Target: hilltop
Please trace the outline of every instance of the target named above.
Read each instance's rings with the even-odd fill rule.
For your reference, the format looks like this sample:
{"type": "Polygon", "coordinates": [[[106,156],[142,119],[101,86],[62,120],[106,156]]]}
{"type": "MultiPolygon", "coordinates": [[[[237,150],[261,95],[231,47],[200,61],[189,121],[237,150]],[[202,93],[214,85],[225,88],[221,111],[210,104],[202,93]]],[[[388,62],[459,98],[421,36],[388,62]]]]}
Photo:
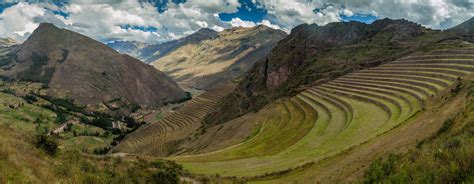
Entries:
{"type": "MultiPolygon", "coordinates": [[[[156,68],[166,73],[183,86],[202,89],[208,89],[217,84],[234,79],[245,73],[259,60],[269,53],[272,48],[282,39],[287,35],[283,31],[277,30],[264,26],[259,26],[251,28],[235,28],[227,29],[208,39],[197,42],[191,42],[176,49],[151,63],[156,68]]],[[[203,32],[202,30],[197,33],[203,32]]]]}
{"type": "Polygon", "coordinates": [[[85,36],[68,30],[58,28],[49,23],[42,23],[30,36],[26,41],[10,53],[9,62],[4,63],[3,68],[0,74],[9,78],[17,80],[37,82],[42,83],[48,87],[47,94],[54,97],[71,99],[81,105],[94,105],[111,102],[119,102],[131,105],[138,105],[152,107],[160,107],[165,103],[182,100],[187,95],[168,77],[163,73],[146,64],[130,56],[121,54],[101,43],[85,36]]]}

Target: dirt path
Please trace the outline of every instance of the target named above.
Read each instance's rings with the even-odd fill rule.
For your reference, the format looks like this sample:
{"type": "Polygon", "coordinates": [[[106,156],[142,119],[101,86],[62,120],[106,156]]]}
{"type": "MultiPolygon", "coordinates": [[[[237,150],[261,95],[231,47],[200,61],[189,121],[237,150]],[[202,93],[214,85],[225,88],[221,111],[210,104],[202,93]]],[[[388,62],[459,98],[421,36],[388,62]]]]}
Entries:
{"type": "Polygon", "coordinates": [[[64,131],[68,124],[74,125],[79,123],[79,121],[69,121],[67,122],[62,124],[57,128],[53,130],[49,133],[47,134],[50,135],[51,133],[58,134],[64,132],[64,131]]]}
{"type": "Polygon", "coordinates": [[[203,183],[199,181],[189,177],[180,177],[180,181],[184,183],[196,184],[200,184],[203,183]]]}

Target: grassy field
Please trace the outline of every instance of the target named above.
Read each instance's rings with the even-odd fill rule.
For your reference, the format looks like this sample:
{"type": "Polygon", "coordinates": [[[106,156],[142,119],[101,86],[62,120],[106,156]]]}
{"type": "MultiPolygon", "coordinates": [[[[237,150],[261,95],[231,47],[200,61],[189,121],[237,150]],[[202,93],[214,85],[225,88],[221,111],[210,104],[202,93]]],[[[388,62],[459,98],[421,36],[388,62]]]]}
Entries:
{"type": "Polygon", "coordinates": [[[78,121],[76,116],[78,114],[74,112],[63,112],[62,117],[64,122],[60,122],[58,117],[59,113],[44,107],[44,105],[51,104],[47,101],[36,97],[34,103],[29,102],[24,96],[39,90],[42,87],[38,84],[25,82],[11,83],[0,81],[0,89],[4,92],[0,92],[0,124],[18,131],[24,132],[30,135],[48,134],[59,127],[60,127],[69,120],[71,124],[69,131],[62,131],[58,134],[59,140],[59,147],[63,150],[74,150],[83,152],[92,153],[94,149],[99,148],[108,147],[116,135],[112,134],[110,130],[105,130],[95,126],[78,123],[73,124],[72,121],[78,121]]]}
{"type": "MultiPolygon", "coordinates": [[[[179,176],[183,172],[180,166],[171,162],[158,160],[148,161],[135,157],[130,159],[91,155],[94,149],[109,146],[116,135],[107,130],[97,127],[80,123],[72,124],[69,130],[48,137],[57,142],[59,150],[51,152],[43,147],[38,147],[38,135],[45,135],[54,129],[62,125],[57,118],[57,113],[38,105],[29,103],[24,99],[9,93],[0,92],[0,183],[154,183],[169,180],[175,182],[179,181],[179,176]]],[[[16,90],[28,88],[18,85],[16,90]]]]}
{"type": "Polygon", "coordinates": [[[32,144],[33,136],[30,134],[1,123],[0,128],[0,183],[153,183],[167,181],[172,181],[177,182],[182,171],[181,167],[173,163],[157,160],[148,162],[144,160],[135,158],[134,159],[107,157],[100,157],[82,154],[78,151],[73,151],[61,150],[54,155],[48,155],[42,150],[37,148],[32,144]]]}
{"type": "Polygon", "coordinates": [[[291,98],[280,100],[267,108],[258,112],[253,120],[255,124],[260,124],[254,132],[258,132],[251,137],[238,144],[221,150],[200,154],[169,157],[169,159],[176,161],[192,172],[209,176],[217,175],[221,177],[238,177],[250,180],[266,181],[268,178],[272,181],[284,183],[294,180],[299,177],[318,179],[315,175],[327,161],[345,154],[392,131],[406,124],[418,125],[420,114],[431,108],[427,100],[434,98],[448,89],[455,90],[456,86],[463,78],[468,77],[474,72],[474,51],[469,44],[468,47],[423,53],[417,53],[389,63],[351,73],[324,84],[312,87],[291,98]]]}

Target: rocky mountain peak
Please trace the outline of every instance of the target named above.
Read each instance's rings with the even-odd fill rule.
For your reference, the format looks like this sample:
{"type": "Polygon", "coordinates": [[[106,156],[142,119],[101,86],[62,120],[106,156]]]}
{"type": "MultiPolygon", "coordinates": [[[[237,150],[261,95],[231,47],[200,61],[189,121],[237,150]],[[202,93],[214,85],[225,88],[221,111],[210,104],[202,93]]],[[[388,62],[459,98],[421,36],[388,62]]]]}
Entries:
{"type": "Polygon", "coordinates": [[[52,89],[50,96],[65,96],[72,99],[81,104],[97,104],[119,99],[126,102],[147,106],[160,106],[167,102],[176,101],[186,97],[185,93],[169,78],[163,73],[127,55],[123,55],[101,43],[81,34],[57,27],[49,23],[42,23],[20,47],[14,54],[12,63],[6,71],[0,74],[19,80],[31,81],[44,83],[52,89]]]}

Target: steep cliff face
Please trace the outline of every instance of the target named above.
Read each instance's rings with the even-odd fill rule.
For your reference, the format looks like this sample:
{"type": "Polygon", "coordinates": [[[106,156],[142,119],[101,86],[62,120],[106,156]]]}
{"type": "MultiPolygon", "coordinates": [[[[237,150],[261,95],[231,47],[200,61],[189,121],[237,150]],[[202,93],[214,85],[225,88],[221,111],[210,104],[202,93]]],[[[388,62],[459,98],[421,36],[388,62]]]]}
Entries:
{"type": "Polygon", "coordinates": [[[266,58],[254,66],[247,76],[239,85],[238,89],[223,100],[213,112],[206,117],[207,124],[215,124],[222,123],[249,112],[257,110],[277,98],[294,95],[302,86],[326,81],[358,68],[377,65],[385,61],[401,57],[420,44],[411,44],[412,39],[428,34],[434,34],[440,32],[427,29],[417,24],[404,20],[381,19],[369,25],[357,22],[345,22],[331,23],[323,26],[303,24],[294,28],[289,36],[278,43],[266,58]]]}
{"type": "Polygon", "coordinates": [[[71,98],[81,104],[97,104],[117,100],[133,103],[145,106],[160,106],[164,103],[185,98],[186,94],[169,78],[163,73],[127,55],[122,55],[103,44],[90,38],[68,30],[58,28],[48,23],[42,23],[23,44],[13,51],[10,64],[4,68],[1,74],[19,80],[31,81],[45,83],[50,89],[51,95],[71,98]]]}

